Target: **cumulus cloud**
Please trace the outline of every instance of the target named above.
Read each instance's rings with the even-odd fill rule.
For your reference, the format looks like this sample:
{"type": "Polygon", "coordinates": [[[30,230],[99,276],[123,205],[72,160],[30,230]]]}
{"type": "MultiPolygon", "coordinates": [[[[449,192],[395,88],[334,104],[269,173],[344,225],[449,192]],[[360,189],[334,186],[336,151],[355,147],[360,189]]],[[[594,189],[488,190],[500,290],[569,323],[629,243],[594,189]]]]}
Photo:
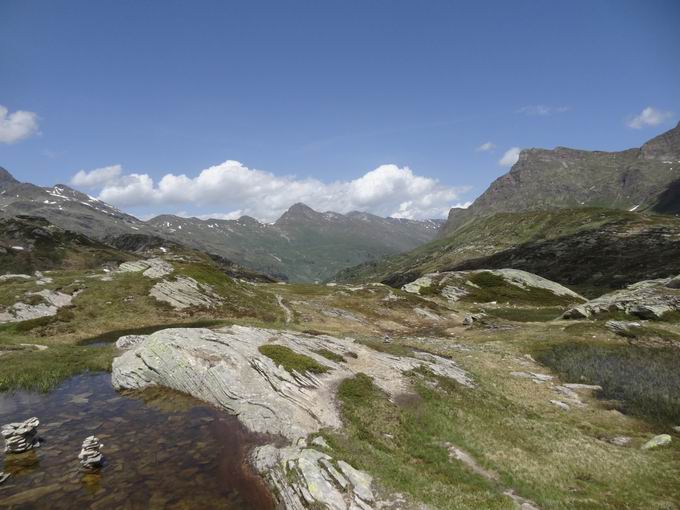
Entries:
{"type": "Polygon", "coordinates": [[[628,127],[635,129],[639,129],[650,126],[656,126],[665,122],[673,116],[672,112],[667,112],[661,111],[653,107],[649,106],[644,108],[640,114],[631,118],[627,123],[628,127]]]}
{"type": "Polygon", "coordinates": [[[122,165],[113,165],[88,171],[82,170],[78,172],[71,178],[70,183],[74,186],[88,188],[95,188],[104,185],[117,179],[122,175],[122,165]]]}
{"type": "Polygon", "coordinates": [[[12,113],[5,107],[0,104],[0,143],[11,144],[30,137],[38,132],[38,117],[36,113],[18,110],[12,113]]]}
{"type": "Polygon", "coordinates": [[[411,169],[391,164],[382,165],[354,180],[326,183],[314,178],[299,179],[293,176],[278,176],[272,173],[247,167],[237,161],[230,160],[203,170],[193,178],[186,175],[166,174],[156,182],[148,175],[118,171],[118,165],[88,172],[80,171],[71,179],[74,185],[98,187],[99,199],[120,207],[153,206],[190,206],[194,209],[206,209],[217,212],[200,216],[232,219],[241,215],[249,215],[264,221],[273,221],[294,203],[302,202],[317,210],[345,213],[354,210],[368,211],[378,215],[417,219],[442,217],[468,188],[447,186],[434,179],[414,174],[411,169]]]}
{"type": "Polygon", "coordinates": [[[538,104],[540,105],[533,105],[525,106],[517,110],[517,113],[521,113],[526,115],[535,116],[546,116],[554,114],[563,113],[569,111],[570,108],[566,106],[548,106],[538,104]]]}
{"type": "Polygon", "coordinates": [[[489,141],[482,144],[476,148],[477,153],[478,152],[487,152],[493,150],[496,146],[495,144],[490,141],[489,141]]]}
{"type": "Polygon", "coordinates": [[[499,161],[499,165],[504,166],[512,166],[518,161],[521,150],[519,147],[512,147],[506,151],[499,161]]]}

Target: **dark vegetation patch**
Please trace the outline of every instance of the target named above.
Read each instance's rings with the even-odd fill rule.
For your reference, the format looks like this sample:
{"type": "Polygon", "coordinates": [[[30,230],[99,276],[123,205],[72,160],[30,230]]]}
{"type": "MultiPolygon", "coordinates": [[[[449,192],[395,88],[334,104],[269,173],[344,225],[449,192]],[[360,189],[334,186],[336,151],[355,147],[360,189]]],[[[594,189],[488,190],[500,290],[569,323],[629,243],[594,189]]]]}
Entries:
{"type": "Polygon", "coordinates": [[[499,308],[485,309],[486,313],[492,316],[503,319],[516,322],[544,322],[556,319],[565,311],[565,308],[559,307],[546,307],[542,308],[499,308]]]}
{"type": "Polygon", "coordinates": [[[86,345],[115,342],[119,337],[127,335],[149,335],[157,331],[170,328],[209,328],[229,324],[229,321],[219,320],[200,320],[196,321],[159,324],[141,327],[115,330],[99,335],[83,339],[78,342],[81,345],[86,345]]]}
{"type": "Polygon", "coordinates": [[[471,275],[468,279],[480,288],[471,287],[466,289],[468,293],[462,300],[482,303],[494,301],[505,302],[509,302],[517,304],[525,304],[537,306],[554,306],[565,305],[574,302],[574,298],[567,296],[559,296],[548,290],[534,287],[521,288],[506,281],[503,277],[487,271],[483,271],[471,275]]]}
{"type": "Polygon", "coordinates": [[[308,356],[300,354],[285,346],[273,344],[267,344],[259,347],[258,351],[273,360],[276,364],[281,366],[289,372],[296,371],[301,374],[308,372],[317,374],[326,373],[329,369],[308,356]]]}
{"type": "Polygon", "coordinates": [[[338,363],[343,362],[345,362],[345,358],[343,356],[333,352],[327,349],[319,349],[314,351],[315,353],[320,355],[330,360],[338,363]]]}
{"type": "Polygon", "coordinates": [[[608,345],[579,342],[557,345],[535,354],[538,360],[558,372],[563,380],[571,382],[582,382],[602,385],[601,398],[622,401],[622,410],[630,414],[646,417],[656,421],[677,423],[680,418],[680,350],[672,347],[652,348],[633,345],[608,345]]]}

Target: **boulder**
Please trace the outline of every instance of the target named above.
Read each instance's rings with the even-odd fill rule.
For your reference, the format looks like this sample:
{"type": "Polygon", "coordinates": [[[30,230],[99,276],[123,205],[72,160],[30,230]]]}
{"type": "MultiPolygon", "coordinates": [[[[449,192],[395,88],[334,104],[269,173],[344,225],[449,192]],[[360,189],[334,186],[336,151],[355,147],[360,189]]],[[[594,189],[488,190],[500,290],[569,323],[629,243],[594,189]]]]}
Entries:
{"type": "Polygon", "coordinates": [[[642,447],[643,450],[651,449],[670,444],[673,440],[669,434],[661,434],[655,436],[646,442],[642,447]]]}
{"type": "Polygon", "coordinates": [[[122,350],[126,350],[138,344],[143,341],[147,337],[144,335],[126,335],[119,337],[115,344],[118,349],[122,350]]]}
{"type": "Polygon", "coordinates": [[[634,322],[620,321],[610,320],[605,323],[605,325],[608,329],[617,335],[627,337],[634,336],[636,331],[640,329],[642,325],[638,322],[634,322]]]}
{"type": "Polygon", "coordinates": [[[668,286],[672,279],[649,280],[636,283],[623,289],[608,293],[577,306],[573,307],[565,312],[562,317],[566,319],[581,319],[609,312],[623,312],[632,316],[647,320],[657,320],[667,313],[674,311],[680,311],[680,290],[668,286]]]}

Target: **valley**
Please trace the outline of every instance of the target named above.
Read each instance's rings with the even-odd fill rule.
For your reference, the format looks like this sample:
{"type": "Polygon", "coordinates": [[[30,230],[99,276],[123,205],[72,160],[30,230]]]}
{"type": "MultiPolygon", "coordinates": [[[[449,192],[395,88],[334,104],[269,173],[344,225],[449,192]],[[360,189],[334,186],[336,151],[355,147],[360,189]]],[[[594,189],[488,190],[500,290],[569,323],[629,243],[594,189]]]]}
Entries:
{"type": "MultiPolygon", "coordinates": [[[[2,173],[0,246],[0,412],[7,447],[0,470],[0,506],[8,508],[283,508],[293,510],[403,509],[675,509],[680,501],[680,255],[680,219],[674,214],[673,180],[659,178],[656,158],[679,158],[676,128],[638,149],[596,161],[644,160],[642,171],[656,176],[628,198],[648,204],[633,211],[628,201],[567,200],[550,208],[542,197],[536,204],[485,206],[485,194],[465,214],[454,211],[447,223],[387,219],[364,213],[320,213],[296,203],[272,226],[250,218],[214,221],[164,215],[144,222],[65,187],[39,188],[2,173]],[[95,463],[89,468],[77,450],[83,438],[95,463]],[[659,211],[658,200],[673,206],[659,211]]],[[[509,179],[535,158],[533,149],[512,168],[509,179]]],[[[583,177],[592,172],[590,156],[579,155],[583,177]]]]}

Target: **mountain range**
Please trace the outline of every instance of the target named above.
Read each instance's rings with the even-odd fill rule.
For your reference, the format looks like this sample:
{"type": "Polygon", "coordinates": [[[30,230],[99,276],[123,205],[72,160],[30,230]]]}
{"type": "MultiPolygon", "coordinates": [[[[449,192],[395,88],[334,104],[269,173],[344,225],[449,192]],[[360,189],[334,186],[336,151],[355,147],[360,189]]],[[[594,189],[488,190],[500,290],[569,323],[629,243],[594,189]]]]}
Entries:
{"type": "Polygon", "coordinates": [[[265,224],[247,216],[234,220],[186,218],[172,215],[163,215],[144,221],[125,213],[106,203],[62,184],[51,187],[43,187],[17,181],[7,170],[0,168],[0,217],[9,218],[24,215],[43,217],[58,227],[115,245],[118,237],[133,234],[165,239],[223,257],[236,263],[285,280],[311,282],[329,278],[342,269],[375,259],[409,250],[435,238],[443,220],[418,221],[405,219],[387,218],[356,211],[345,214],[330,212],[318,212],[303,204],[294,204],[274,224],[265,224]]]}

